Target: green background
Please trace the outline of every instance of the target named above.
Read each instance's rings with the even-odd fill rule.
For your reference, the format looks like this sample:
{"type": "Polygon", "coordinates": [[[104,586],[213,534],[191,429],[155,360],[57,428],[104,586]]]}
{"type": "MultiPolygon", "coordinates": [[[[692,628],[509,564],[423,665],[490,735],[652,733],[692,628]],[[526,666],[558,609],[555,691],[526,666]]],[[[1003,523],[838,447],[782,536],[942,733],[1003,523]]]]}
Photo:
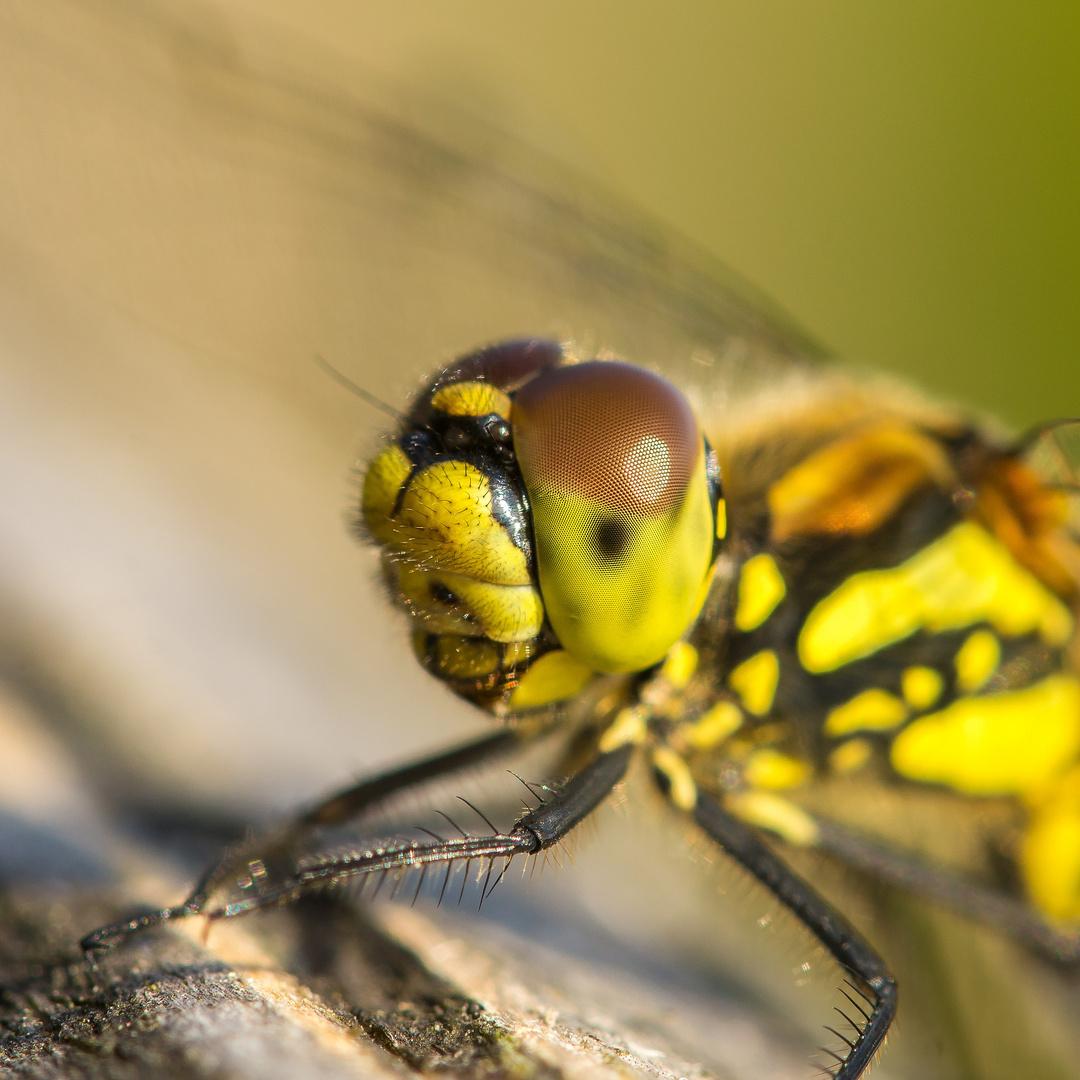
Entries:
{"type": "Polygon", "coordinates": [[[1080,412],[1080,199],[1080,6],[1069,4],[799,2],[770,0],[739,3],[487,2],[357,4],[355,0],[244,0],[250,9],[369,68],[424,83],[548,150],[691,237],[768,293],[843,359],[904,372],[938,393],[996,411],[1015,424],[1080,412]]]}

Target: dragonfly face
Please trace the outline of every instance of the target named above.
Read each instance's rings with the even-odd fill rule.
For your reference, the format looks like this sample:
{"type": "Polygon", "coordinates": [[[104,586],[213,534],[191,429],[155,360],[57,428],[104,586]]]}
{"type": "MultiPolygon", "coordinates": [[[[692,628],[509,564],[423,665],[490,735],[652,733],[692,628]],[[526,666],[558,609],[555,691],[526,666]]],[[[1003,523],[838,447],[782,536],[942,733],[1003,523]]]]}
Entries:
{"type": "Polygon", "coordinates": [[[571,697],[596,673],[637,672],[659,663],[696,617],[704,600],[717,548],[718,467],[686,400],[669,382],[641,369],[611,361],[564,365],[560,348],[548,342],[523,342],[479,352],[438,377],[411,413],[402,435],[371,462],[364,484],[363,519],[372,537],[383,546],[385,570],[399,601],[413,617],[415,648],[423,664],[465,696],[500,712],[543,706],[571,697]]]}

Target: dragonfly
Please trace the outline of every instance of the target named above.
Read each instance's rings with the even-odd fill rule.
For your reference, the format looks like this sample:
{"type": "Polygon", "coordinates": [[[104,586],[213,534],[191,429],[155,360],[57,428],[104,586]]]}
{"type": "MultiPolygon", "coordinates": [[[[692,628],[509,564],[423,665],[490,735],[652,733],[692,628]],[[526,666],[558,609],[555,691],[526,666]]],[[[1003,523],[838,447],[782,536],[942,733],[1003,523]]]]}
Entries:
{"type": "MultiPolygon", "coordinates": [[[[813,399],[844,383],[824,367],[822,351],[768,302],[723,269],[511,141],[494,151],[488,133],[471,144],[462,129],[417,127],[378,91],[365,99],[336,94],[292,66],[254,50],[247,68],[230,67],[228,49],[192,48],[189,27],[106,24],[103,31],[130,43],[133,29],[142,65],[102,64],[93,44],[51,41],[20,61],[60,78],[57,56],[99,73],[85,99],[129,134],[122,148],[140,165],[129,174],[154,178],[136,192],[121,185],[113,194],[118,236],[143,275],[97,262],[102,250],[69,245],[61,222],[42,221],[35,254],[71,284],[65,312],[79,312],[87,294],[120,314],[117,325],[101,326],[95,356],[113,364],[114,384],[82,374],[71,389],[109,405],[116,387],[147,387],[158,431],[139,432],[140,448],[157,450],[158,472],[186,492],[215,473],[172,454],[180,441],[166,440],[195,414],[225,450],[255,426],[235,404],[260,393],[268,404],[261,416],[283,414],[282,401],[319,434],[305,442],[258,442],[278,452],[258,487],[247,492],[247,537],[269,520],[285,539],[303,534],[294,513],[259,517],[280,498],[279,483],[293,495],[289,464],[298,449],[319,463],[326,502],[337,527],[334,486],[352,434],[353,412],[331,401],[328,383],[313,364],[297,361],[317,348],[371,389],[401,407],[423,371],[445,362],[444,372],[460,372],[451,359],[478,343],[540,333],[535,350],[567,369],[589,370],[590,362],[634,364],[660,387],[678,386],[703,437],[699,459],[712,529],[708,553],[698,556],[702,579],[734,603],[726,618],[717,599],[684,601],[687,617],[662,654],[634,657],[635,670],[608,670],[613,665],[594,656],[576,661],[548,615],[549,623],[522,643],[498,642],[498,670],[479,673],[469,631],[449,651],[429,634],[415,652],[438,682],[447,683],[474,710],[507,725],[447,754],[351,789],[214,866],[187,904],[124,922],[88,938],[91,948],[184,913],[233,914],[350,876],[431,866],[458,867],[475,855],[485,894],[503,870],[494,860],[530,852],[512,845],[557,840],[620,779],[626,759],[642,757],[657,775],[676,811],[692,818],[820,935],[838,962],[837,984],[851,995],[831,1058],[837,1076],[858,1074],[880,1046],[893,1010],[892,968],[899,970],[902,1040],[905,1015],[918,1015],[919,993],[872,931],[861,929],[857,898],[851,914],[813,885],[816,855],[884,883],[975,914],[1029,947],[1068,960],[1072,941],[1046,922],[1058,912],[1027,901],[1008,845],[981,854],[991,865],[962,866],[967,875],[904,847],[920,814],[959,848],[965,826],[983,840],[992,827],[1015,840],[1016,818],[993,821],[1003,801],[957,790],[955,785],[876,773],[883,748],[955,696],[957,648],[985,627],[980,619],[934,637],[935,647],[956,647],[922,662],[886,661],[889,644],[834,671],[808,673],[845,690],[846,698],[801,719],[802,728],[770,731],[772,709],[753,711],[765,696],[761,672],[730,681],[739,666],[716,660],[720,645],[734,638],[729,626],[752,554],[766,557],[749,574],[746,593],[757,595],[763,621],[737,635],[769,634],[794,609],[807,617],[809,578],[792,573],[788,552],[772,546],[746,507],[802,461],[814,463],[818,479],[833,480],[816,508],[818,527],[835,511],[837,535],[861,535],[850,522],[861,513],[885,533],[906,523],[923,528],[908,560],[951,532],[909,514],[906,501],[925,487],[950,507],[952,526],[985,521],[979,486],[998,467],[1008,474],[996,490],[1009,510],[1032,510],[1022,484],[1030,474],[1047,514],[1020,523],[1039,539],[1068,536],[1057,516],[1075,461],[1066,425],[1011,442],[968,422],[957,410],[913,409],[899,429],[839,453],[840,479],[815,454],[827,454],[826,438],[804,432],[797,402],[812,416],[813,399]],[[585,740],[563,749],[581,767],[564,787],[565,773],[538,778],[536,807],[510,828],[422,840],[389,837],[328,859],[313,841],[350,813],[368,810],[390,787],[511,750],[534,733],[542,738],[549,721],[528,720],[533,710],[560,715],[572,708],[587,710],[573,732],[585,740]],[[169,261],[155,262],[146,222],[161,219],[181,191],[148,119],[157,110],[178,109],[181,144],[191,153],[185,182],[197,193],[195,229],[174,223],[178,246],[169,261]],[[891,727],[877,714],[831,740],[827,716],[870,690],[892,695],[886,704],[905,715],[891,727]],[[529,676],[550,669],[561,651],[574,694],[528,705],[529,676]],[[177,373],[194,374],[206,411],[171,414],[177,373]],[[859,467],[881,465],[884,504],[860,503],[859,467]],[[263,302],[283,284],[274,280],[273,252],[288,250],[290,305],[263,302]],[[178,76],[142,81],[164,47],[177,63],[178,76]],[[212,409],[215,400],[229,404],[230,437],[212,409]],[[136,344],[123,339],[131,325],[154,328],[136,344]],[[176,268],[199,266],[207,276],[179,280],[176,268]],[[752,737],[739,758],[724,757],[732,742],[752,737]],[[772,780],[753,784],[746,779],[749,762],[772,780]],[[770,459],[762,448],[786,447],[790,460],[770,459]],[[932,705],[916,707],[929,699],[935,672],[943,685],[932,705]],[[886,822],[897,833],[888,842],[872,833],[886,822]],[[740,796],[769,795],[734,812],[740,796]],[[343,357],[365,357],[362,375],[343,357]],[[904,691],[908,669],[925,669],[904,691]],[[381,845],[384,851],[365,862],[362,854],[381,845]],[[504,666],[508,646],[518,659],[504,666]]],[[[1006,545],[1017,575],[1029,573],[1044,590],[1046,625],[1033,632],[1050,657],[1040,674],[1065,678],[1071,669],[1062,649],[1064,619],[1053,601],[1069,606],[1071,593],[1060,577],[1006,545]]],[[[364,621],[379,628],[356,628],[333,602],[318,641],[340,652],[362,635],[389,636],[377,596],[364,605],[364,621]]],[[[187,650],[185,660],[224,698],[245,679],[187,650]]],[[[422,431],[436,426],[431,414],[440,381],[426,383],[405,421],[422,431]]],[[[172,733],[192,730],[192,718],[211,694],[164,706],[172,733]]],[[[385,712],[399,705],[375,676],[386,674],[374,663],[357,695],[381,694],[385,712]]],[[[408,594],[399,574],[392,586],[411,618],[431,616],[427,601],[408,594]]],[[[99,743],[133,746],[138,723],[98,733],[99,743]]],[[[53,601],[68,626],[92,626],[88,611],[53,601]]],[[[513,425],[497,408],[492,413],[446,413],[479,423],[513,425]]],[[[1031,633],[1007,634],[989,621],[1004,656],[1031,633]]],[[[423,710],[459,717],[449,698],[429,694],[423,710]]],[[[243,595],[241,564],[257,552],[231,555],[234,573],[228,580],[243,595]]],[[[139,693],[110,704],[120,715],[138,716],[139,693]]],[[[517,395],[488,372],[468,381],[517,395]]],[[[792,524],[788,543],[816,534],[805,521],[792,524]]],[[[277,719],[287,716],[281,692],[264,702],[277,719]]],[[[386,747],[386,732],[364,732],[365,745],[386,747]]],[[[798,667],[778,665],[775,694],[798,667]]],[[[1049,987],[1059,986],[1041,960],[1035,977],[1049,987]]],[[[16,384],[33,387],[41,372],[17,372],[16,384]]],[[[156,594],[163,611],[177,612],[164,589],[156,594]]],[[[1009,527],[975,525],[994,540],[1009,527]]],[[[309,700],[293,719],[300,731],[311,709],[309,700]]],[[[346,561],[333,561],[335,575],[356,574],[346,561]]],[[[456,435],[472,455],[479,435],[456,435]]],[[[135,753],[148,771],[169,765],[135,753]]],[[[429,885],[441,890],[449,879],[430,871],[429,885]]],[[[152,619],[137,597],[128,610],[152,619]]],[[[874,573],[876,565],[849,566],[850,573],[874,573]]],[[[944,1022],[963,1029],[960,1008],[944,1022]]],[[[120,494],[107,509],[130,511],[120,494]]],[[[430,573],[437,560],[420,559],[420,571],[430,573]]],[[[410,563],[397,547],[394,568],[410,563]]],[[[66,372],[56,348],[53,372],[66,372]]],[[[618,546],[621,529],[612,529],[608,544],[618,546]]],[[[541,571],[539,601],[548,610],[541,571]]],[[[98,634],[122,634],[108,623],[98,634]]],[[[1015,965],[1017,980],[1032,978],[1015,965]]],[[[214,734],[230,739],[226,724],[214,734]]]]}

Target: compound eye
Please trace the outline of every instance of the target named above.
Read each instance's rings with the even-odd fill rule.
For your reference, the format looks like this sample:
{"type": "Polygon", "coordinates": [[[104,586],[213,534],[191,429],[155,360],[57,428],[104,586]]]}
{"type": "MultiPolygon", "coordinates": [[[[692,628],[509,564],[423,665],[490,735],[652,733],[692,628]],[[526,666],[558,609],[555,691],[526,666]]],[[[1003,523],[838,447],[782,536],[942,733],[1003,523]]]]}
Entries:
{"type": "Polygon", "coordinates": [[[673,384],[648,371],[624,363],[596,361],[546,371],[525,385],[514,398],[512,409],[515,449],[525,482],[593,500],[619,515],[656,514],[670,509],[682,500],[691,476],[702,455],[702,435],[688,402],[673,384]]]}
{"type": "Polygon", "coordinates": [[[515,453],[531,503],[541,590],[549,619],[564,648],[581,661],[603,671],[639,670],[658,661],[696,616],[711,561],[714,531],[702,433],[688,402],[675,386],[653,373],[623,363],[596,361],[541,372],[515,394],[511,410],[515,453]]]}

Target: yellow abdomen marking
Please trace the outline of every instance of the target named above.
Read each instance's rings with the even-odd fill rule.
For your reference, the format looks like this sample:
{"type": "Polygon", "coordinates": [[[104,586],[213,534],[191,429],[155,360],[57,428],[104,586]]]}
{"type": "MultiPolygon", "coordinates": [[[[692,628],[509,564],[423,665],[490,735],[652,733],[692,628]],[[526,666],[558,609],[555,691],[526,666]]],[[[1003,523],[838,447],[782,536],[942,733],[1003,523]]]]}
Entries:
{"type": "Polygon", "coordinates": [[[747,632],[760,626],[768,617],[786,594],[786,585],[774,559],[768,554],[762,553],[751,558],[743,565],[740,576],[735,622],[738,631],[747,632]]]}
{"type": "Polygon", "coordinates": [[[1080,751],[1080,684],[1072,677],[1057,674],[1023,690],[961,699],[938,712],[917,719],[895,737],[890,750],[891,765],[900,774],[912,780],[947,785],[965,794],[981,796],[1025,794],[1047,784],[1068,767],[1080,751]]]}
{"type": "Polygon", "coordinates": [[[982,688],[996,670],[1000,661],[1001,651],[1000,643],[994,634],[986,630],[977,630],[969,636],[958,651],[955,658],[956,678],[957,689],[963,693],[972,693],[982,688]]]}
{"type": "Polygon", "coordinates": [[[979,526],[965,521],[896,568],[855,573],[815,606],[806,620],[798,638],[798,655],[805,669],[813,673],[829,672],[923,630],[934,633],[987,621],[1004,635],[1017,636],[1039,631],[1050,644],[1064,644],[1072,630],[1072,618],[1062,602],[1014,560],[1006,548],[979,526]]]}
{"type": "Polygon", "coordinates": [[[905,700],[911,708],[921,711],[932,707],[939,699],[944,689],[944,678],[935,668],[918,665],[905,668],[901,675],[901,689],[905,700]]]}
{"type": "Polygon", "coordinates": [[[1021,851],[1021,866],[1029,894],[1034,902],[1050,917],[1066,921],[1080,920],[1080,767],[1074,767],[1035,809],[1021,851]]]}
{"type": "Polygon", "coordinates": [[[908,706],[892,694],[877,688],[872,688],[858,694],[847,702],[831,710],[825,719],[824,730],[826,735],[836,738],[858,731],[888,731],[902,724],[908,715],[908,706]]]}
{"type": "Polygon", "coordinates": [[[765,715],[771,709],[779,678],[779,660],[774,650],[762,650],[739,665],[731,672],[728,678],[729,685],[738,694],[746,710],[755,715],[765,715]]]}

